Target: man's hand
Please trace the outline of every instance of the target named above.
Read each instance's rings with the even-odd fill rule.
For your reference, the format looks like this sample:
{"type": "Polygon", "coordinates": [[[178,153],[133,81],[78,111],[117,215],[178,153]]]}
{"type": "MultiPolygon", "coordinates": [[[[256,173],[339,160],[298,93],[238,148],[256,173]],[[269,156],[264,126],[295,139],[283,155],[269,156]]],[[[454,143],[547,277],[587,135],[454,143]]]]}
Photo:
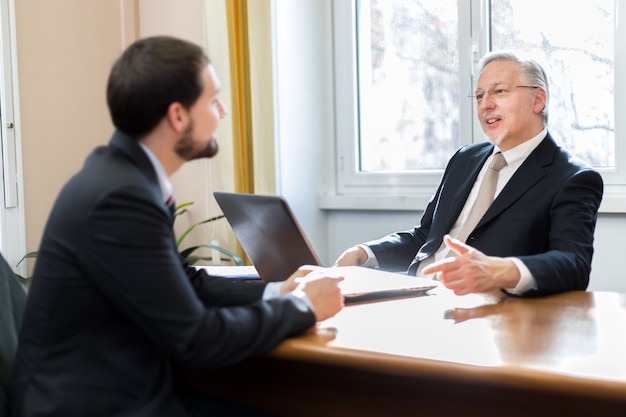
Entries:
{"type": "Polygon", "coordinates": [[[335,316],[344,306],[344,298],[338,285],[344,278],[340,276],[330,276],[325,274],[321,274],[311,279],[308,277],[304,280],[300,288],[308,297],[311,302],[316,317],[316,321],[321,321],[335,316]]]}
{"type": "Polygon", "coordinates": [[[303,265],[296,270],[288,279],[284,281],[280,289],[280,295],[284,295],[295,290],[298,286],[301,279],[311,272],[315,270],[319,270],[320,268],[319,266],[307,265],[303,265]]]}
{"type": "Polygon", "coordinates": [[[344,298],[339,287],[339,283],[344,279],[342,276],[330,275],[324,267],[306,265],[301,267],[284,282],[280,290],[281,295],[292,291],[299,290],[305,293],[312,305],[316,317],[316,321],[321,321],[334,316],[344,307],[344,298]]]}
{"type": "Polygon", "coordinates": [[[466,244],[458,240],[446,235],[444,241],[447,247],[460,255],[454,258],[447,258],[434,263],[424,268],[422,272],[425,275],[437,274],[438,279],[448,288],[458,295],[464,295],[472,293],[482,293],[509,288],[514,288],[520,280],[520,273],[512,260],[504,258],[488,256],[466,244]]]}
{"type": "Polygon", "coordinates": [[[344,251],[336,261],[334,266],[359,266],[363,264],[367,261],[368,257],[367,253],[361,247],[355,246],[344,251]]]}

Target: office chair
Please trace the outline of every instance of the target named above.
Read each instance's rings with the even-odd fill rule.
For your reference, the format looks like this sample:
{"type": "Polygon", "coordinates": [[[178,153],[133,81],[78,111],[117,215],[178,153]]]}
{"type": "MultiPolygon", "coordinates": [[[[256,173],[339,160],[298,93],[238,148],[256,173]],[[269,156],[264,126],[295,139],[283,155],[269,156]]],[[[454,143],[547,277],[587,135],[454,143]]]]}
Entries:
{"type": "Polygon", "coordinates": [[[19,327],[21,323],[24,308],[26,300],[26,292],[18,280],[15,274],[2,255],[0,257],[0,417],[6,417],[8,414],[8,390],[17,348],[19,327]]]}

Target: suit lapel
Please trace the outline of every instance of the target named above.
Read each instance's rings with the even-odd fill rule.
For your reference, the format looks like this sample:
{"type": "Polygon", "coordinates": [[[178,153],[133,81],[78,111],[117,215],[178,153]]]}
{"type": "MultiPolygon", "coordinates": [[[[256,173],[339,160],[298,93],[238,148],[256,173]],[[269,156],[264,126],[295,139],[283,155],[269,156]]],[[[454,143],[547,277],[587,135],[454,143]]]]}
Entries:
{"type": "Polygon", "coordinates": [[[454,191],[450,195],[451,200],[440,205],[440,207],[449,207],[446,219],[446,228],[443,230],[450,230],[454,224],[461,212],[473,187],[477,177],[482,167],[489,156],[493,151],[493,145],[481,148],[478,152],[467,159],[465,167],[462,168],[461,173],[455,173],[451,175],[451,179],[460,179],[445,186],[454,191]]]}

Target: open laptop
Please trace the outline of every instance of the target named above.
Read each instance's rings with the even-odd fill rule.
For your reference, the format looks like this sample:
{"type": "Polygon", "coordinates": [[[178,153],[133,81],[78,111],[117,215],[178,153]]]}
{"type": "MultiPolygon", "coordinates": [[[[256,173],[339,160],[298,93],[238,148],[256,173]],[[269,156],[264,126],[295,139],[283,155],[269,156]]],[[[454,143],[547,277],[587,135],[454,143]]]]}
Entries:
{"type": "MultiPolygon", "coordinates": [[[[304,233],[285,199],[279,196],[218,192],[214,192],[214,196],[243,248],[263,281],[281,281],[286,279],[302,265],[322,266],[316,253],[304,233]]],[[[427,278],[410,276],[374,269],[359,267],[335,267],[325,269],[330,274],[342,275],[345,279],[339,284],[346,301],[379,298],[387,298],[413,295],[425,292],[438,286],[438,282],[427,278]]]]}

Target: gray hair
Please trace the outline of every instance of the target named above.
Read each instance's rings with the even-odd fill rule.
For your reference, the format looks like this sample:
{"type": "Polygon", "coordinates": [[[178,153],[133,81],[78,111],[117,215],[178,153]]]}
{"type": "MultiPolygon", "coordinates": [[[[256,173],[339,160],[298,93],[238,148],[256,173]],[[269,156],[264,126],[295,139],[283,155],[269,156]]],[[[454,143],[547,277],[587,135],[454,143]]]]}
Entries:
{"type": "Polygon", "coordinates": [[[539,63],[532,59],[525,58],[521,58],[511,52],[503,51],[494,51],[483,56],[477,65],[475,74],[480,75],[487,65],[492,62],[501,60],[513,62],[517,64],[520,70],[522,76],[523,82],[529,85],[536,86],[544,90],[546,94],[546,102],[542,111],[543,123],[547,126],[548,117],[549,91],[547,77],[545,72],[539,63]]]}

